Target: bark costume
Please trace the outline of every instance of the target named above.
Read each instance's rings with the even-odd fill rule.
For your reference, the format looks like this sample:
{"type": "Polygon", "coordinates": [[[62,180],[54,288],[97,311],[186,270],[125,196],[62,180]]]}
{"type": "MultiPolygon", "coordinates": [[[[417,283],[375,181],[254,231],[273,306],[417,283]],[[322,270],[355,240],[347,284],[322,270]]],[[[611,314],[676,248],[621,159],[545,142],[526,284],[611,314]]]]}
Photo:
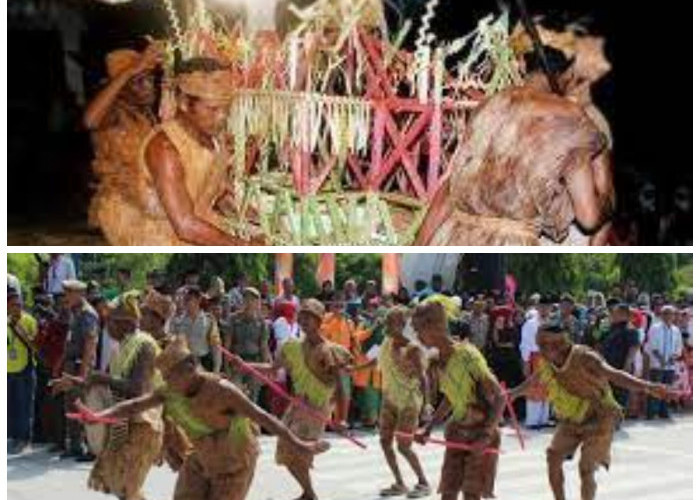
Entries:
{"type": "Polygon", "coordinates": [[[382,375],[382,403],[380,417],[380,434],[384,437],[393,438],[394,432],[399,431],[411,434],[415,433],[418,426],[420,413],[423,403],[423,397],[420,378],[408,373],[406,366],[410,358],[416,351],[420,352],[420,348],[413,343],[395,350],[393,338],[386,338],[381,345],[378,361],[380,371],[382,375]]]}
{"type": "MultiPolygon", "coordinates": [[[[177,151],[182,167],[184,185],[192,201],[195,215],[216,226],[223,227],[223,223],[214,210],[214,205],[227,182],[226,153],[218,144],[215,150],[208,149],[193,137],[176,118],[165,121],[151,132],[141,135],[136,168],[132,169],[129,181],[135,196],[125,200],[116,190],[101,202],[107,208],[100,222],[103,230],[110,243],[116,245],[182,245],[187,244],[178,238],[162,204],[146,161],[145,154],[150,142],[162,132],[177,151]]],[[[230,98],[232,91],[230,75],[227,71],[195,72],[178,76],[177,83],[179,90],[185,94],[199,98],[221,100],[230,98]]]]}
{"type": "Polygon", "coordinates": [[[475,112],[468,125],[466,136],[452,160],[448,202],[451,214],[431,237],[429,245],[539,245],[540,235],[559,243],[564,240],[575,217],[572,203],[563,181],[578,168],[590,168],[590,160],[605,150],[608,141],[581,107],[559,96],[524,87],[506,90],[491,97],[475,112]]]}
{"type": "MultiPolygon", "coordinates": [[[[485,378],[492,376],[483,355],[472,344],[456,344],[450,357],[439,370],[439,384],[440,390],[448,400],[452,408],[452,415],[445,428],[445,439],[449,441],[469,443],[479,440],[486,440],[488,447],[498,448],[500,444],[500,433],[496,431],[487,431],[483,424],[490,410],[481,393],[480,385],[485,378]]],[[[498,456],[494,454],[487,455],[476,451],[466,451],[447,448],[445,452],[439,491],[443,493],[459,493],[486,498],[493,498],[498,456]]]]}
{"type": "MultiPolygon", "coordinates": [[[[328,418],[331,413],[333,396],[336,389],[336,374],[339,367],[350,362],[351,354],[341,346],[325,341],[314,346],[306,340],[291,339],[284,344],[280,352],[282,363],[292,379],[294,394],[302,399],[305,404],[328,418]]],[[[324,432],[325,424],[320,418],[311,416],[308,411],[298,405],[291,404],[283,416],[283,422],[295,435],[304,440],[318,440],[324,432]]],[[[276,454],[276,462],[280,465],[291,467],[312,468],[314,457],[312,453],[303,453],[285,440],[278,440],[276,454]]]]}
{"type": "MultiPolygon", "coordinates": [[[[163,436],[163,426],[160,406],[143,412],[128,420],[128,434],[125,442],[118,445],[108,445],[98,457],[92,470],[88,482],[89,488],[101,492],[113,494],[121,498],[133,499],[142,497],[140,491],[151,467],[160,455],[163,436]]],[[[132,380],[139,388],[139,394],[128,394],[129,397],[135,397],[152,391],[155,386],[162,383],[159,373],[155,369],[153,361],[160,350],[156,342],[149,334],[138,331],[126,337],[121,343],[118,355],[110,362],[110,374],[118,382],[111,389],[120,396],[119,382],[132,380]],[[143,357],[145,352],[150,350],[151,356],[143,357]]]]}
{"type": "Polygon", "coordinates": [[[573,345],[564,366],[559,368],[550,363],[542,363],[535,373],[546,387],[547,397],[552,405],[559,422],[547,452],[547,458],[550,481],[554,485],[563,485],[564,480],[562,468],[563,462],[573,456],[577,448],[581,446],[581,457],[579,463],[579,470],[581,477],[581,499],[592,500],[595,496],[596,486],[594,476],[596,469],[601,465],[608,468],[611,460],[610,452],[614,431],[622,412],[613,395],[612,389],[602,370],[605,363],[601,356],[586,346],[573,345]]]}
{"type": "MultiPolygon", "coordinates": [[[[180,430],[186,435],[191,445],[179,470],[173,500],[244,500],[251,484],[259,451],[257,439],[259,432],[257,425],[247,418],[236,414],[226,415],[225,423],[214,419],[220,415],[211,415],[212,398],[219,397],[220,391],[217,387],[222,379],[218,374],[202,373],[203,382],[194,395],[186,396],[165,385],[157,391],[164,403],[164,416],[173,423],[171,429],[180,430]]],[[[167,347],[157,361],[158,367],[165,376],[181,362],[191,356],[184,339],[180,336],[167,347]]]]}
{"type": "MultiPolygon", "coordinates": [[[[259,451],[257,441],[257,428],[249,419],[239,416],[232,417],[230,425],[227,429],[216,429],[207,424],[196,412],[191,401],[186,397],[166,388],[163,392],[165,399],[164,412],[179,427],[184,431],[192,443],[193,449],[187,456],[179,471],[174,496],[174,500],[243,500],[246,496],[251,484],[259,451]]],[[[207,383],[219,384],[220,377],[206,373],[207,383]]]]}

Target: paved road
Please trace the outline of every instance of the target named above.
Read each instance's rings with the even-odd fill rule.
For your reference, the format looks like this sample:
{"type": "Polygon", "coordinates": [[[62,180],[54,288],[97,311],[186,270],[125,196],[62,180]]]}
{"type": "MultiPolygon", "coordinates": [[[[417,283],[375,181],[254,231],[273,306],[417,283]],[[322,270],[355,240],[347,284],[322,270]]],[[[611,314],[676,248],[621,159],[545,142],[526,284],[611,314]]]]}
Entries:
{"type": "MultiPolygon", "coordinates": [[[[600,500],[691,500],[693,487],[692,472],[692,416],[681,416],[671,423],[659,422],[628,422],[617,435],[613,448],[613,463],[609,474],[602,470],[598,475],[600,500]]],[[[388,485],[390,477],[383,462],[376,435],[363,436],[369,446],[367,452],[331,437],[334,447],[318,459],[313,477],[322,500],[375,500],[380,487],[388,485]]],[[[88,466],[62,462],[39,450],[8,459],[8,500],[98,500],[108,497],[89,491],[85,488],[88,466]]],[[[546,500],[550,498],[546,481],[544,451],[552,431],[528,433],[525,452],[520,451],[511,430],[506,430],[497,484],[497,495],[500,500],[546,500]]],[[[261,444],[262,452],[253,486],[248,500],[289,500],[297,496],[298,490],[286,472],[274,464],[274,438],[264,437],[261,444]]],[[[171,498],[175,477],[168,469],[161,468],[151,471],[145,490],[148,500],[165,500],[171,498]]],[[[436,445],[418,449],[431,481],[438,481],[442,451],[436,445]]],[[[578,482],[574,462],[566,465],[569,499],[577,499],[578,482]]]]}

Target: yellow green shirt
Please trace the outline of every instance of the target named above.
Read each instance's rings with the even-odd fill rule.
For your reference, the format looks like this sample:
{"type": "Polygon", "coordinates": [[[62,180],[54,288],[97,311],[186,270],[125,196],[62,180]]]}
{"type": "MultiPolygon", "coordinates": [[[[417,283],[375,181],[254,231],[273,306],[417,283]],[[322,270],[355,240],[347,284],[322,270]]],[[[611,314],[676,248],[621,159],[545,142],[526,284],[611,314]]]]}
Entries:
{"type": "MultiPolygon", "coordinates": [[[[7,360],[7,372],[11,374],[22,372],[27,366],[33,355],[22,340],[18,336],[11,325],[8,317],[7,360]]],[[[37,321],[28,313],[22,311],[18,324],[25,334],[30,338],[26,339],[33,342],[36,337],[38,329],[37,321]]]]}

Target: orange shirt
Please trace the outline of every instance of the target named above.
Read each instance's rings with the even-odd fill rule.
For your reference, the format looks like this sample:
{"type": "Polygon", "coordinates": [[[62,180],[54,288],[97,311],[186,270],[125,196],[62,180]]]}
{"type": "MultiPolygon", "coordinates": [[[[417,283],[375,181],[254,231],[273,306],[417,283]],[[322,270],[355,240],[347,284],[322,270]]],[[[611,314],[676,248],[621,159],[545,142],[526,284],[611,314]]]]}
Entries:
{"type": "Polygon", "coordinates": [[[352,352],[353,338],[355,328],[353,322],[342,314],[331,313],[327,313],[324,317],[320,330],[323,337],[332,342],[339,344],[352,352]]]}

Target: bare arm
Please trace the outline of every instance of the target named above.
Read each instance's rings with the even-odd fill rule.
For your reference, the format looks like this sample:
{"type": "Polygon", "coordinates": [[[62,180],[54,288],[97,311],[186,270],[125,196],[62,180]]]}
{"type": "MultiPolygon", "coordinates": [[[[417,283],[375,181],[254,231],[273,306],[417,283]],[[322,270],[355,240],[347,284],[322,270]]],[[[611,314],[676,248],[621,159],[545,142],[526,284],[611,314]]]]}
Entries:
{"type": "Polygon", "coordinates": [[[89,372],[93,368],[96,356],[96,350],[98,341],[97,330],[95,329],[92,333],[87,335],[84,343],[79,376],[80,378],[85,379],[89,372]]]}
{"type": "Polygon", "coordinates": [[[501,387],[497,379],[491,374],[489,374],[480,380],[481,385],[485,399],[489,402],[489,410],[485,421],[484,426],[491,429],[497,427],[505,408],[506,400],[501,387]]]}
{"type": "Polygon", "coordinates": [[[127,419],[145,411],[160,405],[164,402],[163,398],[158,392],[152,392],[136,398],[124,401],[98,413],[98,416],[102,417],[123,419],[127,419]]]}
{"type": "Polygon", "coordinates": [[[85,127],[91,130],[97,129],[103,126],[105,118],[107,117],[111,108],[122,90],[133,77],[145,72],[150,71],[155,68],[160,61],[162,52],[160,48],[157,44],[151,44],[143,53],[138,63],[119,74],[105,87],[101,90],[98,93],[88,106],[84,115],[83,120],[85,127]]]}
{"type": "Polygon", "coordinates": [[[437,229],[443,224],[450,214],[449,197],[449,182],[444,182],[432,199],[428,210],[422,223],[415,240],[414,245],[429,245],[437,229]]]}
{"type": "Polygon", "coordinates": [[[219,383],[224,390],[224,394],[229,402],[230,409],[252,420],[273,434],[287,440],[300,447],[305,447],[308,445],[301,440],[286,426],[278,419],[261,408],[249,400],[236,385],[226,380],[223,380],[219,383]]]}
{"type": "Polygon", "coordinates": [[[576,219],[579,225],[588,233],[595,232],[607,218],[612,208],[612,201],[610,193],[600,192],[598,184],[608,182],[603,180],[606,174],[596,173],[596,167],[601,171],[608,166],[600,166],[591,166],[588,151],[581,151],[576,153],[574,160],[577,164],[572,169],[566,180],[567,189],[571,198],[576,219]]]}
{"type": "Polygon", "coordinates": [[[519,385],[509,391],[512,399],[514,400],[525,395],[532,384],[536,381],[537,377],[536,373],[531,375],[524,381],[519,385]]]}
{"type": "Polygon", "coordinates": [[[447,398],[443,398],[443,399],[436,410],[433,416],[424,429],[424,431],[428,436],[432,430],[434,426],[445,420],[452,410],[452,408],[447,398]]]}
{"type": "Polygon", "coordinates": [[[200,218],[195,214],[193,201],[185,186],[184,170],[177,152],[164,133],[160,133],[151,141],[146,150],[146,160],[149,171],[153,179],[159,197],[174,231],[179,238],[191,244],[204,245],[245,245],[244,241],[233,237],[225,233],[212,224],[200,218]]]}
{"type": "Polygon", "coordinates": [[[645,381],[631,375],[621,370],[615,369],[606,363],[602,363],[602,369],[604,374],[613,385],[632,391],[641,391],[647,394],[657,394],[660,392],[665,392],[663,386],[645,381]]]}

